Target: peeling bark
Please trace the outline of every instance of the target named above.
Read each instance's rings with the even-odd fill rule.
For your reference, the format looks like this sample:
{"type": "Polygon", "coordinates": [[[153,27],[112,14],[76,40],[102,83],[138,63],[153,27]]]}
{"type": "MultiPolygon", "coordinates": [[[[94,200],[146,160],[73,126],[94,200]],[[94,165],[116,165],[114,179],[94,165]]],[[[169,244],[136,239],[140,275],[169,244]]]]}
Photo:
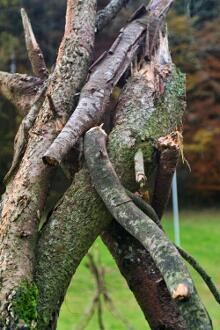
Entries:
{"type": "Polygon", "coordinates": [[[89,80],[83,88],[81,92],[79,102],[75,110],[62,131],[55,140],[43,157],[44,163],[54,166],[60,164],[64,157],[74,145],[82,134],[94,125],[99,123],[102,119],[107,104],[110,96],[113,89],[132,61],[143,38],[143,35],[146,27],[134,21],[122,30],[120,34],[109,51],[92,70],[89,80]]]}

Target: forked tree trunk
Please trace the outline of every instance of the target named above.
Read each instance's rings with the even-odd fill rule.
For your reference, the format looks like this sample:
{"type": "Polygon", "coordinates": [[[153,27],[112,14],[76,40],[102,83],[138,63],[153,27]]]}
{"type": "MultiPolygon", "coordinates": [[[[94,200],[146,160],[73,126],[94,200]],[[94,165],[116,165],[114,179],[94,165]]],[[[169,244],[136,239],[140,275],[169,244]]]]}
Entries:
{"type": "MultiPolygon", "coordinates": [[[[17,136],[13,165],[7,176],[7,186],[1,202],[0,245],[0,329],[33,329],[44,330],[55,329],[59,312],[69,284],[79,264],[95,240],[100,235],[112,254],[152,329],[189,330],[208,330],[212,328],[208,315],[195,290],[191,279],[171,242],[165,239],[175,257],[175,274],[169,274],[169,265],[166,266],[166,254],[162,253],[158,261],[158,249],[151,246],[149,236],[145,242],[138,241],[116,222],[91,183],[87,165],[69,164],[75,168],[80,167],[71,185],[48,217],[42,229],[38,231],[42,211],[45,205],[53,170],[48,166],[62,163],[67,154],[87,129],[102,122],[113,89],[120,79],[124,86],[116,107],[112,131],[109,135],[107,149],[122,186],[136,193],[140,187],[135,181],[134,160],[137,151],[142,151],[147,179],[147,191],[157,212],[161,217],[169,192],[169,186],[181,146],[181,125],[185,104],[185,80],[172,63],[169,53],[167,35],[163,20],[172,0],[152,0],[147,11],[143,6],[122,31],[114,44],[89,70],[89,64],[93,49],[95,28],[99,32],[128,1],[112,0],[106,8],[96,16],[95,0],[68,0],[65,33],[59,49],[55,71],[47,78],[46,67],[26,14],[22,11],[27,47],[34,72],[38,78],[0,73],[0,91],[15,104],[21,113],[27,114],[29,98],[29,112],[17,136]],[[161,163],[170,150],[173,158],[165,172],[161,163]],[[87,81],[81,93],[78,105],[70,118],[78,94],[87,75],[87,81]],[[174,154],[172,144],[165,142],[174,137],[174,154]],[[160,192],[160,177],[164,185],[160,192]]],[[[161,230],[156,229],[157,236],[165,237],[161,230]]],[[[96,155],[105,155],[102,147],[96,155]]],[[[88,143],[85,152],[88,161],[88,143]]]]}

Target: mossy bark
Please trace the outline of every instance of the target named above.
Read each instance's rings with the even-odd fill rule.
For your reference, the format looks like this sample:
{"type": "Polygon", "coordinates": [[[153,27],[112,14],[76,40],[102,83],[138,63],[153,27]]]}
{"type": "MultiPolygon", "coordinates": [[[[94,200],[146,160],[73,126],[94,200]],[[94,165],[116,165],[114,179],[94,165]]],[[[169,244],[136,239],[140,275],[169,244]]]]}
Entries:
{"type": "MultiPolygon", "coordinates": [[[[62,127],[71,113],[75,100],[75,95],[80,89],[87,75],[94,43],[96,8],[96,0],[74,1],[75,16],[71,24],[77,33],[73,35],[66,41],[65,45],[64,54],[59,64],[49,78],[49,85],[46,94],[50,94],[58,111],[56,117],[51,110],[49,104],[47,97],[41,108],[33,126],[28,133],[28,139],[25,153],[20,164],[18,164],[17,172],[11,177],[1,201],[2,207],[0,233],[0,317],[2,324],[2,329],[19,329],[20,315],[16,315],[11,308],[13,297],[17,297],[17,292],[19,292],[23,282],[28,283],[31,287],[33,280],[33,274],[35,259],[35,251],[38,232],[39,221],[46,201],[51,170],[43,164],[42,157],[62,127]]],[[[32,324],[32,320],[28,320],[27,327],[32,324]]],[[[15,74],[12,79],[16,78],[15,74]]]]}

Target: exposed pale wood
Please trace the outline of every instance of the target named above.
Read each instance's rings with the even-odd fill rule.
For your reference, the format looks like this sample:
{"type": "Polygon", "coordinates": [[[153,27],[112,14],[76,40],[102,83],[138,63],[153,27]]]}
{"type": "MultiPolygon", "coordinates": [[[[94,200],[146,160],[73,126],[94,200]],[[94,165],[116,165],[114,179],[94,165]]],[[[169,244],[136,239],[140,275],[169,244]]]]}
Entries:
{"type": "Polygon", "coordinates": [[[134,157],[134,160],[135,176],[136,181],[140,186],[142,189],[146,184],[147,179],[145,174],[144,163],[144,158],[143,153],[141,149],[139,149],[136,153],[134,157]]]}
{"type": "Polygon", "coordinates": [[[26,45],[27,50],[29,59],[31,63],[33,72],[34,74],[35,75],[43,80],[47,79],[48,77],[48,71],[45,62],[43,54],[36,40],[30,21],[26,12],[24,8],[22,8],[21,11],[22,21],[24,30],[26,45]]]}

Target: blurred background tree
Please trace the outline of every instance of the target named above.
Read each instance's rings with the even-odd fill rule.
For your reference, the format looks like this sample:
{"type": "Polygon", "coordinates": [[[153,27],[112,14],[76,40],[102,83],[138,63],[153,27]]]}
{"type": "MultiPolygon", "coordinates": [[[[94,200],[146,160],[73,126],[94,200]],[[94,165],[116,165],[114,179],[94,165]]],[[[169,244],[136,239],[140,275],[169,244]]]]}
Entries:
{"type": "MultiPolygon", "coordinates": [[[[220,46],[219,42],[220,38],[219,26],[220,22],[220,2],[216,0],[177,0],[169,16],[169,25],[171,48],[175,63],[180,67],[182,71],[187,73],[187,108],[184,125],[185,149],[185,156],[191,166],[191,174],[186,166],[181,167],[179,173],[181,200],[187,203],[187,199],[195,202],[198,195],[200,203],[204,200],[216,200],[220,194],[220,146],[218,142],[220,135],[220,46]]],[[[24,73],[30,73],[30,67],[25,50],[23,33],[20,16],[20,8],[25,7],[29,13],[36,36],[44,52],[49,69],[51,69],[56,57],[56,50],[63,33],[65,9],[66,0],[0,0],[0,70],[9,71],[14,58],[16,62],[17,72],[24,73]]],[[[0,103],[0,177],[1,181],[9,166],[12,157],[13,147],[13,141],[20,119],[11,105],[1,98],[0,103]]],[[[101,52],[109,46],[120,28],[131,14],[143,1],[131,1],[128,5],[114,21],[99,37],[95,53],[95,57],[99,56],[101,52]]],[[[99,10],[109,2],[106,0],[99,0],[99,10]]],[[[4,189],[3,184],[0,189],[4,189]]]]}

